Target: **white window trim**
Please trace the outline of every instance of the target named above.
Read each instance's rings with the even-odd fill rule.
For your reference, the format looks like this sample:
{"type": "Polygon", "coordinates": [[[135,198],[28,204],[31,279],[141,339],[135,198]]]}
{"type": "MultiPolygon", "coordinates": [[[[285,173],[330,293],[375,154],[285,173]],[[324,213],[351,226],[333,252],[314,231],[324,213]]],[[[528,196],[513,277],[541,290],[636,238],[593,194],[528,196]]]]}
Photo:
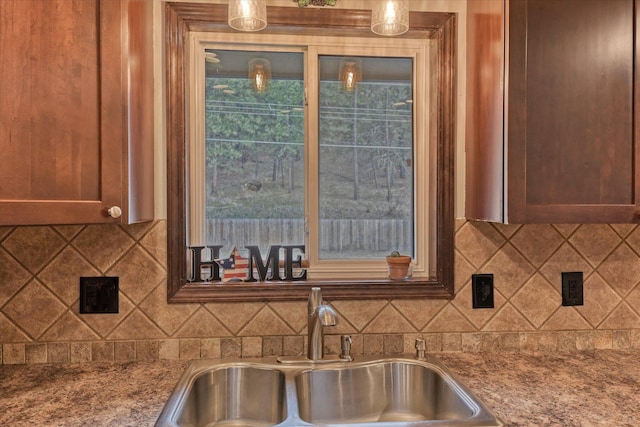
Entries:
{"type": "MultiPolygon", "coordinates": [[[[248,34],[197,32],[189,32],[187,86],[187,141],[188,151],[186,160],[188,177],[186,186],[189,198],[186,204],[189,227],[187,235],[187,246],[204,246],[214,242],[206,242],[206,175],[204,161],[190,161],[205,158],[205,121],[204,102],[205,84],[204,57],[205,49],[245,47],[254,50],[266,45],[271,52],[280,46],[283,51],[307,51],[305,61],[305,91],[308,102],[305,102],[305,194],[318,194],[318,180],[309,178],[318,176],[318,88],[308,82],[318,80],[316,62],[319,55],[408,57],[413,58],[414,90],[413,108],[414,192],[414,245],[413,276],[422,279],[432,276],[435,265],[429,265],[432,233],[432,219],[428,214],[433,209],[435,184],[432,179],[434,148],[429,140],[429,40],[416,39],[361,38],[305,36],[248,34]]],[[[318,212],[318,197],[305,197],[305,212],[308,231],[306,255],[310,264],[306,271],[308,280],[350,279],[357,280],[387,278],[386,260],[320,260],[317,252],[310,242],[319,242],[319,219],[311,212],[318,212]]]]}

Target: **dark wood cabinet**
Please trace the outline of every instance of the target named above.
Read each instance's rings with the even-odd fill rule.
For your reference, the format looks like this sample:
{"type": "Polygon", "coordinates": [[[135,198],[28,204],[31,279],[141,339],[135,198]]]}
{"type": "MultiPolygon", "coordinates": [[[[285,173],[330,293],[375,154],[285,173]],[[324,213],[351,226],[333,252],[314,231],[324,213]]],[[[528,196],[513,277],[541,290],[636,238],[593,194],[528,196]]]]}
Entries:
{"type": "Polygon", "coordinates": [[[466,192],[466,218],[511,223],[628,223],[637,220],[638,179],[636,132],[637,113],[633,105],[637,90],[635,39],[634,28],[637,18],[634,0],[474,0],[468,2],[467,63],[466,192]]]}
{"type": "Polygon", "coordinates": [[[153,219],[153,97],[152,2],[145,0],[0,0],[0,225],[130,222],[153,219]],[[121,207],[122,217],[111,218],[106,211],[113,206],[121,207]]]}

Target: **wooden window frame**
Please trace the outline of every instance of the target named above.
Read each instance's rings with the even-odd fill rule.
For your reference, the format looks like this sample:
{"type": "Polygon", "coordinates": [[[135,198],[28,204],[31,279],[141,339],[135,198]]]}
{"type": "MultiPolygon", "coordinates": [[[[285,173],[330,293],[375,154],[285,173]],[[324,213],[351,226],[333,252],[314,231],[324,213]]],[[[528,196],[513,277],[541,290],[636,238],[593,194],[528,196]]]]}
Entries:
{"type": "MultiPolygon", "coordinates": [[[[385,280],[312,280],[292,282],[265,282],[233,284],[208,284],[187,282],[186,253],[186,160],[185,149],[187,138],[187,69],[188,33],[194,31],[232,32],[226,23],[227,5],[195,3],[165,3],[166,109],[167,135],[167,235],[168,299],[169,303],[204,302],[276,301],[302,300],[307,298],[311,287],[316,286],[322,287],[324,296],[329,299],[454,298],[454,166],[455,128],[455,53],[456,15],[452,13],[428,12],[410,12],[410,30],[405,36],[414,38],[423,37],[435,41],[438,54],[437,108],[438,118],[436,173],[436,243],[435,277],[427,280],[423,278],[400,282],[385,280]]],[[[371,12],[366,10],[319,8],[268,7],[269,25],[266,31],[278,33],[312,34],[322,28],[323,34],[344,34],[347,30],[362,37],[375,37],[370,31],[371,12]]]]}

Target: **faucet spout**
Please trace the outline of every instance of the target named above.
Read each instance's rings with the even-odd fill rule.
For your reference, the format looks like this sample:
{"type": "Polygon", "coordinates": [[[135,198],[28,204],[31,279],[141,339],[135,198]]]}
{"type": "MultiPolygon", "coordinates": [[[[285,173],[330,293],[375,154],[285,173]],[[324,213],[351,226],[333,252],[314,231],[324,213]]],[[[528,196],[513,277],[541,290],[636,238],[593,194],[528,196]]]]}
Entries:
{"type": "Polygon", "coordinates": [[[323,301],[320,288],[315,287],[311,289],[308,301],[308,340],[307,355],[308,359],[315,361],[320,360],[324,357],[324,335],[323,326],[335,326],[338,322],[338,317],[336,312],[330,305],[323,301]]]}

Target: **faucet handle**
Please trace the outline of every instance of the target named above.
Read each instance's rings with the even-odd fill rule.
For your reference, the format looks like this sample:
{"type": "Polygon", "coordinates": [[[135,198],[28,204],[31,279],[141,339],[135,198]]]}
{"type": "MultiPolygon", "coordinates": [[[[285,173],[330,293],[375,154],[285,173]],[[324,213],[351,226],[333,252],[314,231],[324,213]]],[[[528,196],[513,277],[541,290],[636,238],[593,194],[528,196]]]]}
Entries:
{"type": "Polygon", "coordinates": [[[426,350],[426,344],[424,339],[422,338],[417,338],[415,341],[416,355],[416,359],[419,360],[426,360],[425,352],[426,350]]]}
{"type": "Polygon", "coordinates": [[[353,361],[353,358],[350,353],[351,351],[352,338],[348,335],[342,335],[341,338],[341,352],[340,359],[344,361],[353,361]]]}

